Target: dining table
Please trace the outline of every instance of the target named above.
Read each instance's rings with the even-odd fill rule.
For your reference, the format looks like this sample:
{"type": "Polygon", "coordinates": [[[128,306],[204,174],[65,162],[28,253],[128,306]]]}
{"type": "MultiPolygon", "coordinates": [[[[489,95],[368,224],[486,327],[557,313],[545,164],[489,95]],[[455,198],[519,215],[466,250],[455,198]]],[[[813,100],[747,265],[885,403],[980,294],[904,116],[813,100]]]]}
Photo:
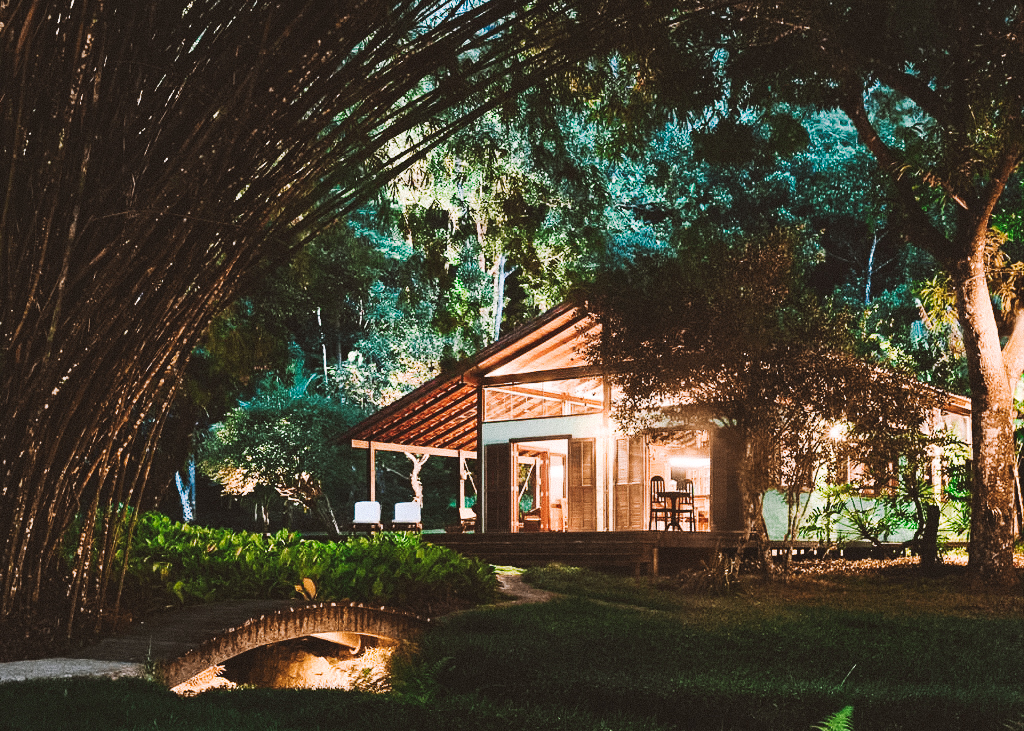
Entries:
{"type": "Polygon", "coordinates": [[[693,501],[693,492],[682,490],[666,490],[655,493],[661,498],[665,500],[669,503],[669,520],[666,524],[665,531],[673,529],[680,530],[684,530],[679,520],[681,513],[689,513],[689,521],[692,531],[695,519],[693,501]],[[688,508],[679,508],[681,502],[688,505],[688,508]]]}

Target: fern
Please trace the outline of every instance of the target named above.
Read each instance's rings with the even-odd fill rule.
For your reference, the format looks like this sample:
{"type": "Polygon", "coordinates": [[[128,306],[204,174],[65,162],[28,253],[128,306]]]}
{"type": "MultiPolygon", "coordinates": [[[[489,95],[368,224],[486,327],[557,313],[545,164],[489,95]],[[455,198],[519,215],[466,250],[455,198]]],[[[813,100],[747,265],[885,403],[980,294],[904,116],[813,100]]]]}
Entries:
{"type": "Polygon", "coordinates": [[[832,715],[821,725],[813,727],[817,731],[853,731],[852,718],[853,706],[847,706],[832,715]]]}

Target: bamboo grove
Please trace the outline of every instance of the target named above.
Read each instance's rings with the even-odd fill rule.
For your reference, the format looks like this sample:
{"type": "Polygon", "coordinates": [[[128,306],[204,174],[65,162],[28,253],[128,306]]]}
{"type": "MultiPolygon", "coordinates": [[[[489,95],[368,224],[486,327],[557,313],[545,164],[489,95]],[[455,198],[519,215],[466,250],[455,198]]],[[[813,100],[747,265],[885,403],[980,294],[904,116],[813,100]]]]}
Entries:
{"type": "Polygon", "coordinates": [[[247,290],[261,271],[322,231],[454,130],[523,88],[570,66],[581,57],[581,36],[591,53],[624,25],[627,2],[576,13],[571,3],[524,4],[516,0],[462,3],[445,0],[314,0],[286,4],[268,0],[140,3],[133,0],[81,1],[71,4],[13,0],[0,6],[0,174],[4,179],[0,213],[0,579],[0,620],[5,630],[66,636],[96,628],[117,608],[119,593],[116,554],[131,508],[138,505],[169,404],[190,351],[216,313],[247,290]]]}

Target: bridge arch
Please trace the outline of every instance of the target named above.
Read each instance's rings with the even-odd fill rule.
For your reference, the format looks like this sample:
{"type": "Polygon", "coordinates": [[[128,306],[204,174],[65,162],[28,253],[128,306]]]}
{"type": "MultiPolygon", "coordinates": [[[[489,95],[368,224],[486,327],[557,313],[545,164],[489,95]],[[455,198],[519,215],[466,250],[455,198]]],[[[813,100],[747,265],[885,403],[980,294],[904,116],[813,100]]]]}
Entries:
{"type": "Polygon", "coordinates": [[[190,679],[206,669],[257,647],[302,637],[323,635],[338,637],[349,635],[366,635],[393,640],[416,640],[430,624],[428,620],[415,615],[386,608],[374,608],[353,603],[320,602],[283,607],[250,619],[237,626],[218,631],[182,653],[177,653],[155,661],[155,675],[166,685],[173,687],[190,679]]]}

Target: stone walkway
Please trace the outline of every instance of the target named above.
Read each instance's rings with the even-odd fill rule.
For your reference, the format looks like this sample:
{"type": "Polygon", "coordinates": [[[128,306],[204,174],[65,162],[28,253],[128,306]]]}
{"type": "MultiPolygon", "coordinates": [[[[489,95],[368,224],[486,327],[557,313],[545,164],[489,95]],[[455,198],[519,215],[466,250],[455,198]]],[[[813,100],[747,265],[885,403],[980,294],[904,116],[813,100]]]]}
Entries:
{"type": "Polygon", "coordinates": [[[95,660],[62,657],[33,660],[0,663],[0,683],[16,682],[41,679],[64,679],[76,677],[103,677],[116,678],[145,676],[145,664],[141,663],[95,660]]]}

